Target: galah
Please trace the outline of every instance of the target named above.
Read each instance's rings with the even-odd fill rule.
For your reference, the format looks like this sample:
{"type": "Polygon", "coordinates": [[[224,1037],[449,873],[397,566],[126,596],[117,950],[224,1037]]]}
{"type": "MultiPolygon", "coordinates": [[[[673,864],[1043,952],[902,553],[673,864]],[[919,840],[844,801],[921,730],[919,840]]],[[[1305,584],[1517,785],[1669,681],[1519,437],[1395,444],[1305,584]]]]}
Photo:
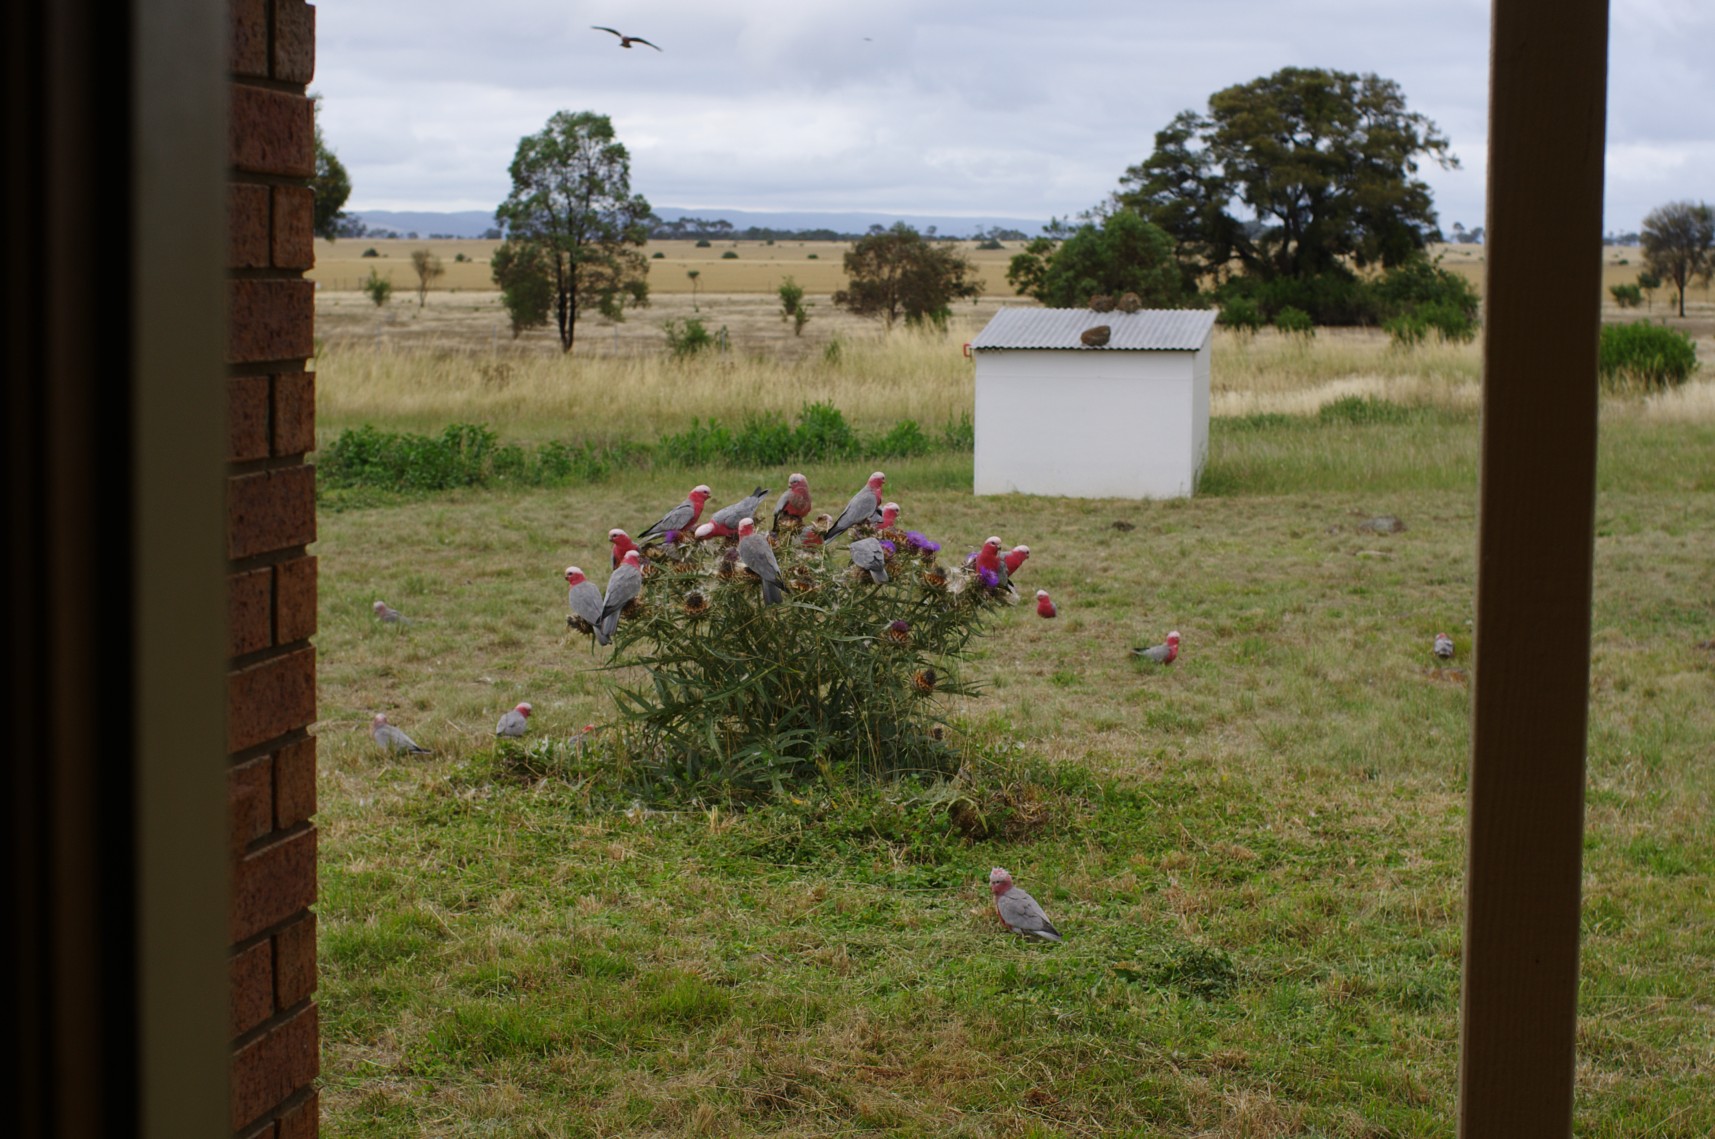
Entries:
{"type": "Polygon", "coordinates": [[[431,754],[430,750],[419,745],[400,729],[388,723],[386,714],[378,713],[373,717],[371,735],[376,744],[384,750],[390,752],[406,752],[420,754],[431,754]]]}
{"type": "Polygon", "coordinates": [[[694,528],[698,523],[704,504],[712,492],[708,485],[699,485],[691,489],[684,501],[670,510],[660,519],[644,530],[638,537],[639,544],[648,545],[651,540],[660,541],[670,532],[694,528]]]}
{"type": "Polygon", "coordinates": [[[995,866],[990,872],[989,881],[997,912],[1008,929],[1022,936],[1038,938],[1059,944],[1063,939],[1047,917],[1041,907],[1029,893],[1015,885],[1009,871],[995,866]]]}
{"type": "Polygon", "coordinates": [[[1002,543],[998,536],[990,536],[975,554],[972,561],[977,571],[987,570],[994,574],[998,581],[1001,571],[1005,568],[1000,554],[1002,543]]]}
{"type": "Polygon", "coordinates": [[[776,604],[782,600],[780,569],[773,550],[764,536],[755,529],[754,520],[748,516],[740,520],[737,551],[739,562],[762,580],[764,605],[776,604]]]}
{"type": "Polygon", "coordinates": [[[532,705],[527,702],[521,702],[499,719],[495,733],[497,737],[512,738],[521,738],[526,732],[528,719],[532,712],[532,705]]]}
{"type": "Polygon", "coordinates": [[[853,541],[850,545],[849,550],[853,564],[868,573],[872,581],[877,584],[884,584],[889,581],[889,575],[885,567],[886,554],[879,539],[871,537],[853,541]]]}
{"type": "Polygon", "coordinates": [[[885,482],[884,472],[876,471],[868,479],[865,486],[856,493],[830,528],[823,535],[825,541],[830,541],[853,526],[876,517],[882,505],[882,488],[885,482]]]}
{"type": "Polygon", "coordinates": [[[1009,576],[1016,575],[1021,566],[1030,555],[1030,547],[1021,544],[1014,547],[1001,558],[1009,576]]]}
{"type": "Polygon", "coordinates": [[[801,525],[807,518],[812,504],[806,476],[801,473],[794,473],[789,476],[788,487],[777,501],[773,519],[773,529],[779,531],[783,515],[789,517],[801,525]]]}
{"type": "Polygon", "coordinates": [[[597,643],[605,646],[610,644],[619,619],[621,610],[640,595],[643,582],[641,567],[641,555],[635,548],[626,552],[621,564],[610,576],[596,626],[597,643]]]}
{"type": "Polygon", "coordinates": [[[1164,665],[1172,664],[1179,652],[1180,634],[1175,630],[1168,633],[1165,643],[1151,647],[1139,647],[1131,650],[1134,655],[1164,665]]]}
{"type": "Polygon", "coordinates": [[[584,725],[582,729],[571,736],[568,741],[568,747],[573,755],[582,754],[588,745],[589,739],[597,729],[594,723],[584,725]]]}
{"type": "Polygon", "coordinates": [[[757,509],[769,492],[767,488],[757,486],[750,496],[717,511],[711,516],[711,520],[726,531],[717,535],[723,537],[738,531],[740,521],[746,517],[754,517],[757,509]]]}
{"type": "Polygon", "coordinates": [[[719,522],[711,520],[698,526],[693,535],[694,539],[699,542],[718,537],[723,538],[734,536],[736,531],[719,522]]]}
{"type": "Polygon", "coordinates": [[[588,580],[581,569],[574,565],[567,568],[565,577],[568,583],[568,607],[572,616],[586,624],[591,632],[599,622],[603,603],[602,592],[588,580]]]}
{"type": "Polygon", "coordinates": [[[879,526],[883,531],[891,529],[895,526],[900,512],[900,505],[896,502],[889,502],[882,505],[879,526]]]}
{"type": "Polygon", "coordinates": [[[617,569],[623,560],[626,552],[639,549],[624,529],[614,528],[609,531],[608,538],[612,545],[612,555],[611,564],[613,568],[617,569]]]}
{"type": "Polygon", "coordinates": [[[382,623],[403,625],[411,623],[400,612],[378,599],[373,604],[372,608],[375,615],[382,623]]]}
{"type": "Polygon", "coordinates": [[[1050,619],[1057,617],[1057,610],[1048,593],[1044,590],[1038,590],[1035,595],[1037,602],[1036,610],[1039,617],[1050,619]]]}
{"type": "Polygon", "coordinates": [[[1444,632],[1439,632],[1434,636],[1433,649],[1434,656],[1442,660],[1452,660],[1455,650],[1453,639],[1444,632]]]}

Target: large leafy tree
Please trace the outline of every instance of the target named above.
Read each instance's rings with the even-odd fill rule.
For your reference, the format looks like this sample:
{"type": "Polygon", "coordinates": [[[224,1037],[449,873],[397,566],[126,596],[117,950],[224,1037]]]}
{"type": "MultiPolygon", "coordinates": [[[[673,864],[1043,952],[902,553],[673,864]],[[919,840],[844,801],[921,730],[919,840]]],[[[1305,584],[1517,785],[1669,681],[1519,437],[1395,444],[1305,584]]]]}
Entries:
{"type": "MultiPolygon", "coordinates": [[[[572,350],[577,317],[592,308],[613,320],[622,319],[625,306],[648,303],[647,261],[639,249],[647,242],[650,203],[630,191],[628,151],[617,139],[609,117],[594,112],[554,113],[542,132],[522,138],[510,168],[513,190],[496,212],[513,250],[507,264],[515,271],[525,264],[539,265],[552,289],[553,307],[563,350],[572,350]]],[[[506,288],[497,264],[495,281],[506,288]]]]}
{"type": "Polygon", "coordinates": [[[1426,117],[1409,110],[1399,85],[1380,76],[1288,67],[1269,76],[1212,94],[1207,115],[1185,110],[1156,136],[1156,152],[1124,173],[1116,199],[1168,231],[1188,272],[1218,276],[1235,260],[1249,273],[1271,278],[1343,273],[1347,261],[1358,266],[1401,264],[1423,249],[1438,230],[1428,186],[1416,176],[1422,158],[1456,169],[1448,141],[1426,117]],[[1242,203],[1257,220],[1251,225],[1234,216],[1234,201],[1242,203]]]}
{"type": "Polygon", "coordinates": [[[1644,219],[1641,240],[1646,265],[1649,271],[1674,283],[1678,293],[1678,316],[1685,317],[1685,294],[1687,286],[1697,278],[1707,285],[1715,275],[1715,208],[1704,202],[1678,201],[1653,209],[1644,219]]]}
{"type": "Polygon", "coordinates": [[[1196,289],[1188,286],[1175,260],[1173,239],[1163,230],[1127,208],[1111,212],[1098,223],[1085,224],[1058,246],[1048,238],[1037,238],[1011,260],[1006,276],[1020,291],[1051,307],[1083,307],[1093,294],[1119,295],[1136,292],[1145,306],[1165,308],[1184,306],[1196,289]]]}
{"type": "Polygon", "coordinates": [[[908,324],[931,323],[944,326],[954,299],[980,297],[983,282],[973,277],[974,266],[955,249],[931,243],[909,225],[901,221],[889,229],[875,228],[844,255],[844,269],[850,284],[833,295],[833,303],[857,315],[881,317],[889,329],[902,317],[908,324]]]}
{"type": "Polygon", "coordinates": [[[332,150],[326,145],[319,121],[320,96],[312,96],[315,115],[313,139],[315,160],[315,171],[311,183],[313,194],[313,230],[316,235],[331,241],[340,235],[341,227],[350,220],[343,209],[351,191],[349,176],[344,166],[332,150]]]}

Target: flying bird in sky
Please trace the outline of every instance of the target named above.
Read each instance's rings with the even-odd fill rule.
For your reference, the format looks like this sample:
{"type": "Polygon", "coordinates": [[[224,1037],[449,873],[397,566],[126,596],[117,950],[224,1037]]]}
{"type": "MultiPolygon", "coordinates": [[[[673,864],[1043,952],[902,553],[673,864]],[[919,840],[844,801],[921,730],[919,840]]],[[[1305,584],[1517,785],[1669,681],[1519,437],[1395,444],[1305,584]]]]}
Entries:
{"type": "Polygon", "coordinates": [[[640,37],[626,35],[611,27],[597,26],[592,26],[592,30],[600,30],[608,32],[618,37],[622,48],[629,49],[635,44],[642,44],[658,51],[664,50],[656,45],[640,37]]]}

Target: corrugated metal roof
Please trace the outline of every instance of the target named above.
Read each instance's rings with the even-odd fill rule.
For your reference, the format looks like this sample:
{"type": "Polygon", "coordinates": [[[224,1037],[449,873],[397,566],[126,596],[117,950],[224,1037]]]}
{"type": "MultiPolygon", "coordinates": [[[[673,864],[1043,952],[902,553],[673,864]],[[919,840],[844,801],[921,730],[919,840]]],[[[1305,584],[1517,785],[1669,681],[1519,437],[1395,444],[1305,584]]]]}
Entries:
{"type": "Polygon", "coordinates": [[[1093,351],[1135,350],[1154,351],[1195,351],[1201,348],[1211,331],[1216,315],[1213,310],[1180,310],[1152,309],[1129,313],[1114,311],[1100,313],[1087,309],[1015,308],[1001,308],[971,343],[972,351],[1007,349],[1059,349],[1093,351]],[[1112,329],[1108,343],[1097,349],[1083,344],[1079,338],[1085,330],[1105,324],[1112,329]]]}

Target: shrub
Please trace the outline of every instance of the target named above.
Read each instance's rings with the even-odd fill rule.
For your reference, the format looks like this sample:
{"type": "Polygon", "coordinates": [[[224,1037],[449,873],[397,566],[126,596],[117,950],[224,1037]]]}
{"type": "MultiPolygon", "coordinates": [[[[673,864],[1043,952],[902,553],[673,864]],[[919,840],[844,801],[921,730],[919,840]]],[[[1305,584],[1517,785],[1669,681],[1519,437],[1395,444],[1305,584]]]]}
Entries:
{"type": "Polygon", "coordinates": [[[1370,396],[1348,396],[1331,402],[1320,409],[1318,417],[1321,422],[1327,424],[1343,423],[1357,425],[1393,425],[1409,423],[1418,416],[1413,410],[1400,404],[1370,396]]]}
{"type": "Polygon", "coordinates": [[[368,247],[360,255],[361,258],[378,258],[380,255],[374,247],[368,247]]]}
{"type": "Polygon", "coordinates": [[[456,252],[454,259],[455,263],[464,263],[470,260],[464,252],[456,252]]]}
{"type": "Polygon", "coordinates": [[[1314,327],[1312,319],[1308,313],[1295,307],[1288,306],[1279,310],[1275,315],[1273,321],[1274,327],[1282,333],[1290,336],[1307,338],[1314,337],[1314,327]]]}
{"type": "Polygon", "coordinates": [[[933,446],[930,440],[921,430],[915,420],[907,419],[898,422],[891,430],[876,440],[871,449],[874,454],[881,457],[912,457],[927,454],[933,446]]]}
{"type": "Polygon", "coordinates": [[[1415,348],[1425,340],[1430,329],[1428,322],[1423,316],[1414,313],[1394,317],[1384,322],[1382,327],[1395,347],[1405,349],[1415,348]]]}
{"type": "Polygon", "coordinates": [[[1640,387],[1646,390],[1671,388],[1683,384],[1697,367],[1695,345],[1685,333],[1643,321],[1627,324],[1607,324],[1602,326],[1599,345],[1598,368],[1603,387],[1608,390],[1622,390],[1628,387],[1640,387]]]}
{"type": "Polygon", "coordinates": [[[814,260],[819,259],[819,255],[813,252],[808,254],[807,255],[807,259],[814,260]]]}
{"type": "Polygon", "coordinates": [[[665,259],[665,254],[661,251],[656,251],[651,254],[651,259],[665,259]]]}
{"type": "Polygon", "coordinates": [[[361,282],[361,289],[373,302],[378,308],[386,304],[390,298],[393,286],[390,278],[381,277],[373,266],[368,277],[361,282]]]}
{"type": "Polygon", "coordinates": [[[707,248],[711,247],[711,242],[705,238],[700,238],[695,243],[695,248],[707,248]]]}
{"type": "Polygon", "coordinates": [[[1621,308],[1633,308],[1643,303],[1643,295],[1642,290],[1638,284],[1619,284],[1610,287],[1610,292],[1617,305],[1621,308]]]}
{"type": "Polygon", "coordinates": [[[1254,301],[1245,297],[1235,297],[1222,305],[1216,319],[1217,324],[1237,332],[1254,333],[1262,327],[1265,322],[1262,314],[1254,301]]]}
{"type": "Polygon", "coordinates": [[[970,413],[962,412],[957,420],[949,419],[942,429],[942,445],[950,450],[969,451],[974,450],[974,425],[970,413]]]}
{"type": "Polygon", "coordinates": [[[737,251],[728,249],[721,254],[721,259],[738,259],[739,256],[737,251]]]}
{"type": "Polygon", "coordinates": [[[677,320],[669,320],[662,325],[666,336],[670,355],[677,360],[687,359],[703,352],[715,345],[715,338],[707,329],[700,318],[694,317],[681,322],[677,320]]]}
{"type": "Polygon", "coordinates": [[[1452,343],[1467,343],[1475,338],[1478,327],[1475,317],[1457,304],[1443,301],[1423,305],[1413,314],[1414,318],[1423,321],[1427,328],[1432,329],[1445,341],[1452,343]]]}
{"type": "Polygon", "coordinates": [[[1005,245],[997,239],[990,237],[983,240],[977,244],[976,248],[980,250],[989,251],[1001,250],[1005,248],[1005,245]]]}

